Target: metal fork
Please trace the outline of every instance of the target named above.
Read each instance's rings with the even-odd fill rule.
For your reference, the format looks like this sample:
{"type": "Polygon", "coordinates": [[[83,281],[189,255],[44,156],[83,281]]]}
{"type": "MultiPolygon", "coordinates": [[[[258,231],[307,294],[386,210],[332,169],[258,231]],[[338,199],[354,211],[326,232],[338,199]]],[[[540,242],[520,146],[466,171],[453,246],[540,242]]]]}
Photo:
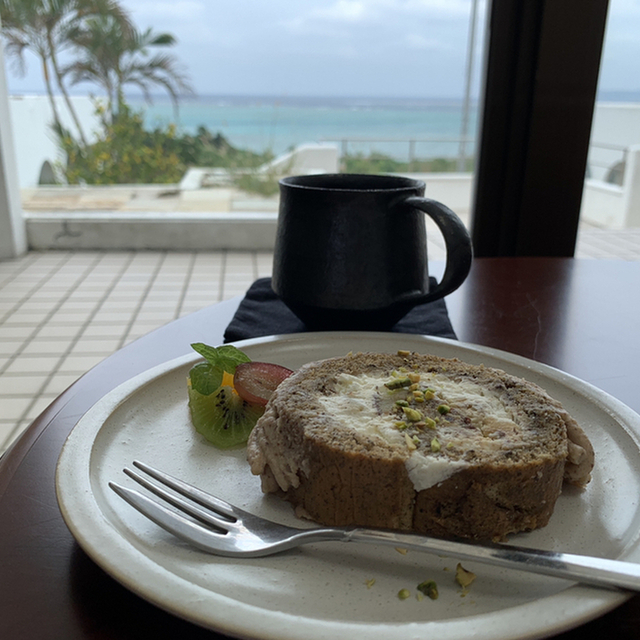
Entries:
{"type": "Polygon", "coordinates": [[[286,526],[263,519],[139,461],[133,461],[137,470],[125,468],[124,473],[157,496],[161,501],[149,497],[138,491],[110,482],[109,486],[124,500],[159,526],[199,549],[212,554],[234,557],[257,557],[271,555],[303,544],[330,541],[369,543],[387,545],[442,555],[567,579],[594,585],[640,591],[640,564],[602,558],[525,548],[509,545],[451,540],[395,531],[356,527],[327,527],[304,529],[286,526]]]}

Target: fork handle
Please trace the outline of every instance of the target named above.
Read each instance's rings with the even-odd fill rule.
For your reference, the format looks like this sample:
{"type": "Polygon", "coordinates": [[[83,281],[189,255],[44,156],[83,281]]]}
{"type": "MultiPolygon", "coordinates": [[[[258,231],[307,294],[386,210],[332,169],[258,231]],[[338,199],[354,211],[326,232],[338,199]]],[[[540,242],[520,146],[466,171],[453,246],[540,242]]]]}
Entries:
{"type": "Polygon", "coordinates": [[[423,552],[436,553],[498,566],[577,581],[583,583],[609,587],[619,587],[636,591],[640,591],[640,564],[616,560],[534,549],[508,545],[454,541],[407,533],[361,528],[343,529],[343,542],[373,543],[405,548],[423,552]]]}

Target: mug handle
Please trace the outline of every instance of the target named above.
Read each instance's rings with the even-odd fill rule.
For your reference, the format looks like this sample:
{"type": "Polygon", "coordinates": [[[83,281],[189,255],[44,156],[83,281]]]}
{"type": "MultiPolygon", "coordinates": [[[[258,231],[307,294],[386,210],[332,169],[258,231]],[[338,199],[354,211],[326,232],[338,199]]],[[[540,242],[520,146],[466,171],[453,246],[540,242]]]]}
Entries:
{"type": "Polygon", "coordinates": [[[450,209],[441,203],[431,199],[418,196],[410,196],[403,200],[403,204],[420,210],[426,214],[435,222],[443,236],[445,241],[447,257],[445,271],[441,280],[435,288],[414,301],[420,304],[441,298],[457,289],[467,277],[471,267],[473,255],[473,251],[471,238],[466,228],[458,216],[450,209]]]}

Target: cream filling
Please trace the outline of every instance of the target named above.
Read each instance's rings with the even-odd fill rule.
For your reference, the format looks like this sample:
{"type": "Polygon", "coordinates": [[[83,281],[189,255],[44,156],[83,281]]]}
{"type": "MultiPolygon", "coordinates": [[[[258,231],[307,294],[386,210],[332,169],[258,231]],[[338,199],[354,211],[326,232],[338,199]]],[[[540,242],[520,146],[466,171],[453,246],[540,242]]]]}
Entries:
{"type": "Polygon", "coordinates": [[[511,430],[516,430],[517,426],[513,419],[512,415],[499,398],[484,387],[469,380],[455,381],[441,374],[424,374],[421,379],[422,384],[426,384],[435,390],[439,397],[443,397],[448,404],[463,407],[471,413],[482,417],[483,424],[498,424],[511,430]]]}
{"type": "Polygon", "coordinates": [[[396,446],[405,444],[404,437],[395,426],[396,418],[391,414],[395,407],[395,398],[384,385],[388,378],[365,376],[355,376],[343,373],[339,375],[336,395],[320,396],[319,400],[326,412],[345,427],[354,429],[369,436],[377,436],[381,437],[390,444],[396,446]]]}
{"type": "MultiPolygon", "coordinates": [[[[319,398],[324,410],[343,426],[367,435],[380,437],[394,447],[408,447],[405,433],[397,428],[398,415],[395,401],[406,396],[406,390],[393,392],[384,386],[390,377],[366,375],[355,376],[344,373],[338,376],[336,394],[319,398]]],[[[441,374],[426,375],[421,376],[420,386],[433,388],[438,398],[449,405],[462,407],[477,419],[479,429],[476,433],[477,445],[499,447],[514,441],[510,436],[517,434],[517,426],[508,410],[498,398],[479,385],[467,380],[456,382],[441,374]]],[[[463,461],[450,459],[443,450],[437,453],[419,447],[411,450],[405,462],[406,470],[417,492],[426,489],[443,481],[469,465],[463,461]]],[[[438,427],[432,434],[436,437],[443,438],[438,427]]]]}
{"type": "Polygon", "coordinates": [[[443,456],[439,457],[422,455],[416,449],[405,462],[405,466],[416,491],[420,491],[436,485],[440,483],[464,468],[468,467],[468,463],[461,461],[455,461],[443,456]]]}

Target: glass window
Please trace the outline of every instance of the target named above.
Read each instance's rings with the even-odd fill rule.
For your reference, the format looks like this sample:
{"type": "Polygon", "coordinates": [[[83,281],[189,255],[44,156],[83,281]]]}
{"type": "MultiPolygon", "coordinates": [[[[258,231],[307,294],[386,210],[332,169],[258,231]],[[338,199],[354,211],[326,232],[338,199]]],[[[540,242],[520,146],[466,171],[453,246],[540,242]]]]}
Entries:
{"type": "Polygon", "coordinates": [[[283,174],[339,171],[416,174],[427,176],[427,194],[446,203],[464,218],[469,213],[477,120],[486,0],[313,0],[308,2],[240,0],[162,2],[147,0],[121,0],[124,16],[99,16],[78,23],[72,15],[63,16],[56,34],[55,63],[45,50],[53,98],[48,97],[37,38],[17,57],[8,15],[4,22],[5,55],[20,186],[25,214],[32,217],[69,212],[114,211],[126,217],[146,213],[275,213],[277,180],[283,174]],[[129,71],[118,79],[112,72],[117,59],[129,71]],[[63,142],[52,126],[55,114],[66,137],[63,142]]]}
{"type": "Polygon", "coordinates": [[[621,258],[638,259],[640,241],[640,86],[637,81],[640,56],[640,42],[637,37],[640,14],[640,4],[632,0],[611,0],[599,79],[597,101],[594,114],[582,206],[578,256],[591,257],[614,254],[621,258]]]}

